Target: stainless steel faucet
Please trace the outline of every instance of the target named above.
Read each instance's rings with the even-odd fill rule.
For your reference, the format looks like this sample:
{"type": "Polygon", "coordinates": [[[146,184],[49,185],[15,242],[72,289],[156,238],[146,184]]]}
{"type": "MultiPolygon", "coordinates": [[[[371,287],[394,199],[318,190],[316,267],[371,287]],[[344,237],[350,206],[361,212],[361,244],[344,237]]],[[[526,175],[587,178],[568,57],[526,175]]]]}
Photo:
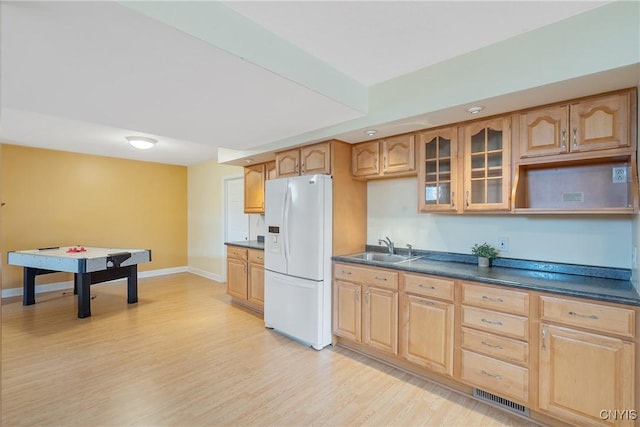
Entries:
{"type": "Polygon", "coordinates": [[[411,257],[412,255],[412,245],[410,244],[406,244],[406,246],[408,249],[408,256],[411,257]]]}
{"type": "Polygon", "coordinates": [[[389,237],[386,237],[386,240],[382,239],[378,239],[378,243],[381,244],[385,244],[390,254],[394,254],[394,244],[390,239],[389,237]]]}

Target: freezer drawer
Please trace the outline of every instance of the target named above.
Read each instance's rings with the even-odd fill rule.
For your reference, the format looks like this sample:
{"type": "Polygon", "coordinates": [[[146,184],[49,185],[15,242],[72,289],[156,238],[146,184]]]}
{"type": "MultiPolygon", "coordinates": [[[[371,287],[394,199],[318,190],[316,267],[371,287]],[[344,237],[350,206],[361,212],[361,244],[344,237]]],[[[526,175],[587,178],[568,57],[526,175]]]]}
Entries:
{"type": "Polygon", "coordinates": [[[269,271],[265,271],[265,294],[264,315],[265,325],[318,350],[331,344],[330,288],[329,283],[322,281],[312,281],[269,271]]]}

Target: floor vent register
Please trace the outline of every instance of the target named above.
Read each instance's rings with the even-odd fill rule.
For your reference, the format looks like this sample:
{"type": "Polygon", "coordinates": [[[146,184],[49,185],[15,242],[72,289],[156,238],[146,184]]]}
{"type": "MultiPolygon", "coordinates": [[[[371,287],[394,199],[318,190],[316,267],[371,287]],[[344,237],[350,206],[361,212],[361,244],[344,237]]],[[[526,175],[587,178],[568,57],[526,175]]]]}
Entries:
{"type": "Polygon", "coordinates": [[[479,399],[490,403],[501,408],[506,409],[519,415],[529,417],[530,413],[529,409],[523,405],[519,404],[477,388],[473,388],[473,396],[479,399]]]}

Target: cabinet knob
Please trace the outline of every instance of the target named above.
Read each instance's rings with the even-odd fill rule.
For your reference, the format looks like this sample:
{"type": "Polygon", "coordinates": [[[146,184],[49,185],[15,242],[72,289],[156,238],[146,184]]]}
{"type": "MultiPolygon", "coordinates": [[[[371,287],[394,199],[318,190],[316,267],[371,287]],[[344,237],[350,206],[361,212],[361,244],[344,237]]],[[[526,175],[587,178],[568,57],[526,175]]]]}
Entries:
{"type": "Polygon", "coordinates": [[[578,144],[577,143],[577,128],[573,128],[573,147],[576,148],[577,148],[578,144]]]}
{"type": "Polygon", "coordinates": [[[566,149],[566,129],[562,129],[562,134],[561,147],[562,149],[566,149]]]}

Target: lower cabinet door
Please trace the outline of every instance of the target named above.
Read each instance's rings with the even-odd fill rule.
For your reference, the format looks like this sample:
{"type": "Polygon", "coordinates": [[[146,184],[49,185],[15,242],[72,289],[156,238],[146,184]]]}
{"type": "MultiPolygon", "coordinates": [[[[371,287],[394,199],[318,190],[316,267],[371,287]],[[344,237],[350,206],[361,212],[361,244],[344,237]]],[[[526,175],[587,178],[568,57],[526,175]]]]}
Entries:
{"type": "Polygon", "coordinates": [[[404,294],[402,304],[402,322],[403,326],[401,340],[401,355],[409,361],[444,374],[453,375],[453,339],[454,305],[414,295],[404,294]]]}
{"type": "Polygon", "coordinates": [[[540,370],[539,403],[540,408],[555,416],[577,425],[634,425],[632,419],[635,415],[629,412],[634,409],[635,349],[634,343],[615,338],[542,323],[540,327],[540,370]]]}
{"type": "Polygon", "coordinates": [[[264,308],[264,267],[257,264],[249,263],[248,287],[248,301],[260,307],[264,308]]]}
{"type": "Polygon", "coordinates": [[[247,300],[247,263],[248,262],[231,258],[227,258],[227,293],[234,297],[247,300]]]}
{"type": "Polygon", "coordinates": [[[395,354],[398,354],[398,292],[385,289],[365,286],[364,299],[365,318],[364,339],[365,343],[374,348],[395,354]]]}
{"type": "Polygon", "coordinates": [[[361,324],[362,320],[361,303],[361,286],[353,283],[336,280],[334,284],[334,334],[357,342],[361,342],[361,324]]]}

